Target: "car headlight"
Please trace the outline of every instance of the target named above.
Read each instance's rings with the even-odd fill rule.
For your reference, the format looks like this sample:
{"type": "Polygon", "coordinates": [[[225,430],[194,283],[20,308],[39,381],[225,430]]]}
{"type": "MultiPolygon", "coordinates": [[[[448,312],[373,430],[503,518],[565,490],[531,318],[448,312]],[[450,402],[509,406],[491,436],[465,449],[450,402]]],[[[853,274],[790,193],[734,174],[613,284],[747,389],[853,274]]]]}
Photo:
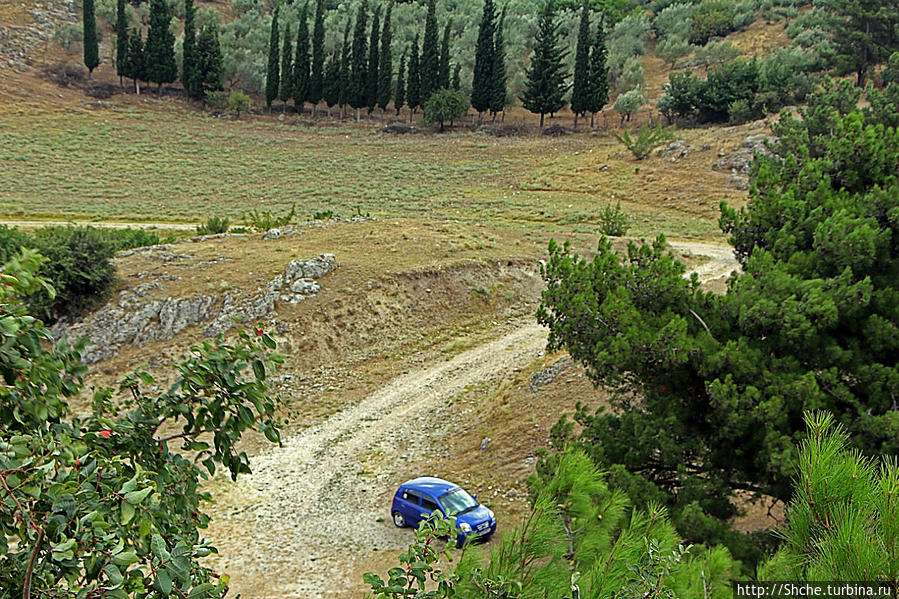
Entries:
{"type": "Polygon", "coordinates": [[[472,532],[470,531],[472,530],[471,526],[467,523],[464,522],[460,524],[460,530],[464,533],[472,532]]]}
{"type": "Polygon", "coordinates": [[[495,518],[495,515],[493,511],[488,508],[489,519],[492,520],[496,519],[495,518]]]}

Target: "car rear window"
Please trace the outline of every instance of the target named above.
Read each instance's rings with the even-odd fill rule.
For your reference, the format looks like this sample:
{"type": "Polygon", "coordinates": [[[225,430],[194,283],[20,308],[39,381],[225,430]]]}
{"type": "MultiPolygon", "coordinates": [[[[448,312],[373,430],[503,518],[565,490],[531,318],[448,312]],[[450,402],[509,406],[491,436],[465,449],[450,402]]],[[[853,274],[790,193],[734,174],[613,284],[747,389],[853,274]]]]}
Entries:
{"type": "Polygon", "coordinates": [[[423,510],[431,512],[438,509],[438,506],[436,502],[427,496],[423,496],[421,505],[422,505],[423,510]]]}

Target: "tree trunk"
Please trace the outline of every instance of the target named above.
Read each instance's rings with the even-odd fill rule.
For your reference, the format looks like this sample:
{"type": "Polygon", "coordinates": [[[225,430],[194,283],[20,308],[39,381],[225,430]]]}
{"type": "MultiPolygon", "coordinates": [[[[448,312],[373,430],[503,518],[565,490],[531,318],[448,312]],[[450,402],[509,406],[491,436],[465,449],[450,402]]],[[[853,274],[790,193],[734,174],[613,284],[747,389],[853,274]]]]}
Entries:
{"type": "Polygon", "coordinates": [[[574,113],[574,128],[576,131],[578,124],[578,119],[579,113],[575,112],[574,113]]]}
{"type": "Polygon", "coordinates": [[[479,109],[478,114],[478,120],[477,125],[481,127],[483,114],[479,109]]]}
{"type": "Polygon", "coordinates": [[[123,76],[121,75],[119,75],[120,81],[120,88],[124,89],[123,78],[123,76]]]}
{"type": "Polygon", "coordinates": [[[158,83],[157,96],[158,99],[161,99],[161,83],[158,83]]]}
{"type": "Polygon", "coordinates": [[[501,122],[504,123],[505,114],[505,110],[503,110],[502,113],[501,122]]]}
{"type": "Polygon", "coordinates": [[[331,106],[328,106],[327,109],[327,115],[330,120],[331,117],[331,106]]]}
{"type": "Polygon", "coordinates": [[[591,118],[590,125],[591,129],[595,127],[594,126],[595,112],[591,112],[591,118]]]}
{"type": "Polygon", "coordinates": [[[317,103],[313,103],[312,106],[311,110],[311,114],[312,118],[314,118],[316,114],[317,103]]]}
{"type": "Polygon", "coordinates": [[[540,120],[539,125],[541,132],[544,127],[544,113],[540,113],[540,120]]]}

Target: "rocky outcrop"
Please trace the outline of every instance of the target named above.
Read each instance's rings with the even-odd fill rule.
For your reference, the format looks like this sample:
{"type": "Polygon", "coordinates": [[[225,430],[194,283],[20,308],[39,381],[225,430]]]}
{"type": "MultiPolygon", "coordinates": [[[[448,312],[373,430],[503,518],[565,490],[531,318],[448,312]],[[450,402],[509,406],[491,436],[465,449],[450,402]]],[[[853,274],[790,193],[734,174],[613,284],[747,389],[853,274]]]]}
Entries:
{"type": "Polygon", "coordinates": [[[0,69],[9,68],[22,72],[29,69],[28,61],[39,51],[43,50],[59,24],[77,22],[76,3],[72,0],[35,0],[27,12],[33,20],[32,24],[19,26],[11,25],[0,25],[0,69]]]}
{"type": "MultiPolygon", "coordinates": [[[[274,311],[277,301],[295,304],[318,292],[321,288],[317,280],[334,270],[338,265],[334,254],[323,254],[315,258],[291,261],[282,273],[267,283],[261,292],[238,298],[231,291],[220,294],[200,294],[184,298],[174,297],[146,299],[152,292],[163,287],[158,281],[145,282],[132,289],[121,291],[116,302],[111,302],[91,315],[70,323],[61,321],[51,329],[55,337],[89,338],[91,343],[82,355],[85,363],[94,363],[112,356],[124,345],[141,346],[151,342],[171,339],[182,330],[195,325],[203,325],[203,334],[211,338],[225,332],[239,322],[250,322],[266,317],[274,311]]],[[[164,261],[174,255],[168,247],[153,255],[164,261]]]]}
{"type": "Polygon", "coordinates": [[[736,189],[745,190],[749,188],[748,179],[751,165],[756,154],[768,154],[767,142],[774,139],[763,133],[747,136],[744,140],[740,148],[728,154],[723,152],[719,153],[719,159],[713,164],[712,169],[718,171],[730,171],[727,181],[728,186],[736,189]]]}

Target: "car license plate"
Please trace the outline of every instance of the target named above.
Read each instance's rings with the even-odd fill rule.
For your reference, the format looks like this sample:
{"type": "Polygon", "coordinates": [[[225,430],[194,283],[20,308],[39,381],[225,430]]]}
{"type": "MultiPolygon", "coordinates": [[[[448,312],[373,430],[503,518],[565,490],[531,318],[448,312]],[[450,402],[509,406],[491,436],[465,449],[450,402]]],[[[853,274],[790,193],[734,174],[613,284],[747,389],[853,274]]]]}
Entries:
{"type": "Polygon", "coordinates": [[[479,525],[478,525],[477,529],[478,531],[482,531],[489,527],[489,522],[484,522],[479,525]]]}

